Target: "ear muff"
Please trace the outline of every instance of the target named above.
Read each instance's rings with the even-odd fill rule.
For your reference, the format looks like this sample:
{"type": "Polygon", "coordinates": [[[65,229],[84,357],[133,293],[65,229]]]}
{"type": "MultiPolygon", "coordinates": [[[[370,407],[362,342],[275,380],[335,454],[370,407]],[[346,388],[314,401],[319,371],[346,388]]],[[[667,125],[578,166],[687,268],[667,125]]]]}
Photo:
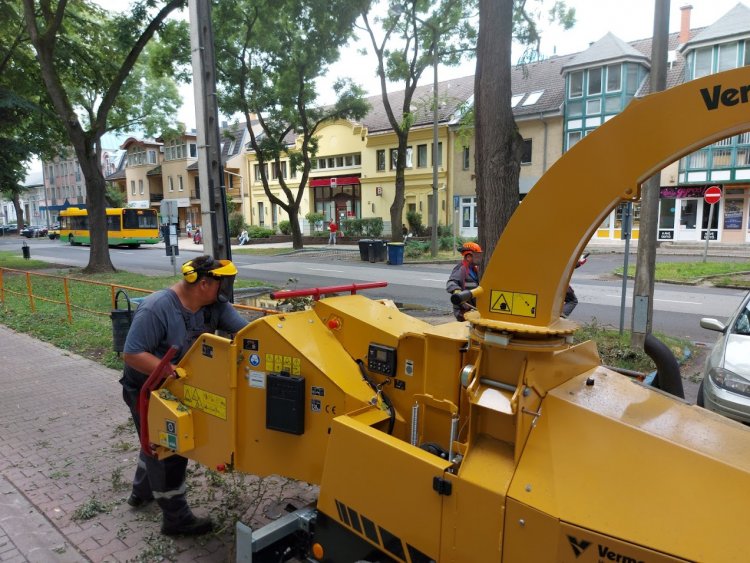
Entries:
{"type": "Polygon", "coordinates": [[[198,273],[193,265],[193,261],[191,260],[186,262],[182,266],[181,271],[184,278],[186,282],[191,284],[196,282],[198,278],[198,273]]]}

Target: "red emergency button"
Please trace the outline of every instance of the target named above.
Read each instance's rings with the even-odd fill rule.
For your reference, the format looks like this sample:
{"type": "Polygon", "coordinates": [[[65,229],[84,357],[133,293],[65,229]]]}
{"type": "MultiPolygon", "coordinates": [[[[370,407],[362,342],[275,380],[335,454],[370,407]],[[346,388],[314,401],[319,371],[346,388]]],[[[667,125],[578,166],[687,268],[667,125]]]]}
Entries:
{"type": "Polygon", "coordinates": [[[341,327],[341,320],[335,317],[333,317],[328,320],[327,325],[330,330],[339,330],[341,327]]]}

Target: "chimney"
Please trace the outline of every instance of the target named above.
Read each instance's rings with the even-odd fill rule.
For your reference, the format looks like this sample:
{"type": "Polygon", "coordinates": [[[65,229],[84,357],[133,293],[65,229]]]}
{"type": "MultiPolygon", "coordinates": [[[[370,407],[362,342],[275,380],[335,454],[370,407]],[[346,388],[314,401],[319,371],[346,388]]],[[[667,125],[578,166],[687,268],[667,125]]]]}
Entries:
{"type": "Polygon", "coordinates": [[[688,4],[680,7],[681,13],[681,23],[679,37],[679,45],[685,44],[689,40],[690,36],[690,21],[691,11],[693,6],[688,4]]]}

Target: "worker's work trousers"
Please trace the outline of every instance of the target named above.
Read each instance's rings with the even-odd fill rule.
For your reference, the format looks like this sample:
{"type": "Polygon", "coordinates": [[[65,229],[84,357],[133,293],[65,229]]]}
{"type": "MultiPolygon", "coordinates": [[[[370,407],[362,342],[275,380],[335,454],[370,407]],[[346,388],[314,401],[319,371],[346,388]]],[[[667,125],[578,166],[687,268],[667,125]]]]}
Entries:
{"type": "MultiPolygon", "coordinates": [[[[190,517],[191,511],[186,499],[186,488],[185,479],[188,460],[182,456],[174,455],[161,460],[146,454],[141,450],[139,454],[138,463],[133,483],[133,493],[140,498],[146,500],[154,498],[162,510],[165,522],[172,523],[178,523],[190,517]]],[[[131,412],[138,435],[140,436],[140,423],[138,409],[138,398],[140,390],[123,379],[123,397],[131,412]]]]}

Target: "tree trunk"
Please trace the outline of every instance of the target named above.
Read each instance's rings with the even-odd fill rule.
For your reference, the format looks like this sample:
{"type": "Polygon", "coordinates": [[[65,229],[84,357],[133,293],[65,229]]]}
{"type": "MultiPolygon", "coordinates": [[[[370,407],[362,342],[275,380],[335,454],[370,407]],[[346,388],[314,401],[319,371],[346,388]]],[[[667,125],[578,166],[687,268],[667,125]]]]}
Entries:
{"type": "Polygon", "coordinates": [[[293,249],[298,250],[303,248],[302,231],[299,222],[298,206],[291,206],[288,211],[288,213],[292,235],[293,249]]]}
{"type": "Polygon", "coordinates": [[[519,196],[519,180],[522,139],[518,132],[511,108],[511,50],[514,0],[479,0],[480,19],[475,80],[475,138],[476,142],[475,161],[479,243],[484,251],[484,262],[488,263],[499,238],[518,204],[519,196]]]}
{"type": "MultiPolygon", "coordinates": [[[[403,242],[403,211],[405,200],[405,166],[408,131],[406,135],[399,133],[398,138],[399,140],[396,170],[394,200],[390,208],[391,230],[391,240],[395,242],[403,242]]],[[[386,166],[391,167],[390,154],[386,154],[386,166]]]]}
{"type": "Polygon", "coordinates": [[[106,213],[106,189],[105,182],[96,152],[92,145],[89,152],[79,150],[79,147],[75,147],[81,170],[85,180],[89,227],[91,241],[90,245],[89,262],[83,272],[88,273],[104,273],[116,271],[111,261],[109,252],[106,213]]]}
{"type": "Polygon", "coordinates": [[[14,193],[12,197],[12,202],[16,212],[17,233],[20,233],[20,231],[23,227],[24,223],[24,216],[23,209],[20,204],[20,197],[18,193],[14,193]]]}

